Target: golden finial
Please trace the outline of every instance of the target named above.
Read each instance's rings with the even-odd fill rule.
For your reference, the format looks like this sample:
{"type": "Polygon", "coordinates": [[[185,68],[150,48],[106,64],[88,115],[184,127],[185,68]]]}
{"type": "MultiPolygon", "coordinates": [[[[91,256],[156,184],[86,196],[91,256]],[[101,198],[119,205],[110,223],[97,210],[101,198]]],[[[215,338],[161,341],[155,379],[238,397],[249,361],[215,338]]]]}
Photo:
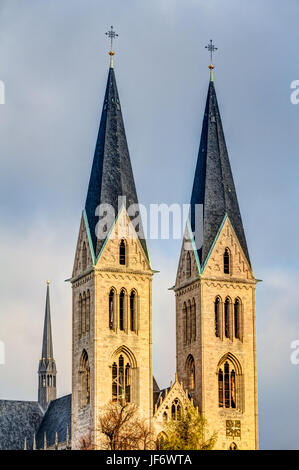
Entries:
{"type": "Polygon", "coordinates": [[[50,284],[50,280],[47,280],[46,283],[48,286],[50,284]]]}
{"type": "Polygon", "coordinates": [[[113,47],[113,39],[114,41],[115,37],[118,37],[118,34],[113,30],[113,26],[111,26],[111,30],[105,33],[110,39],[110,49],[109,53],[110,57],[110,68],[113,68],[113,58],[114,54],[113,47]]]}
{"type": "Polygon", "coordinates": [[[213,52],[217,50],[218,48],[213,45],[212,40],[210,40],[210,43],[204,48],[207,48],[210,53],[210,58],[211,62],[209,66],[210,72],[210,80],[213,81],[213,72],[214,68],[213,61],[213,52]]]}

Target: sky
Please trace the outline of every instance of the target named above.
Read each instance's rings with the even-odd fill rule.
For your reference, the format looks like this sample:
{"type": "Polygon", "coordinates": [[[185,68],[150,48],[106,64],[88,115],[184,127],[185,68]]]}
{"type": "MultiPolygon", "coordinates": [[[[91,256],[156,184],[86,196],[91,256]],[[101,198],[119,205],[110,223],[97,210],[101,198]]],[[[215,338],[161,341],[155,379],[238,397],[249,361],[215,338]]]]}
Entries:
{"type": "MultiPolygon", "coordinates": [[[[71,274],[82,209],[84,205],[106,83],[109,63],[107,38],[104,34],[112,23],[119,35],[115,44],[115,70],[139,201],[143,203],[189,203],[191,193],[209,77],[209,57],[205,47],[211,37],[218,48],[215,54],[215,84],[232,168],[255,277],[264,281],[257,286],[257,344],[260,448],[265,449],[299,449],[298,420],[299,365],[291,364],[291,342],[299,338],[299,317],[297,296],[299,288],[298,199],[298,136],[299,106],[291,103],[291,81],[298,79],[298,27],[299,3],[295,0],[146,0],[50,0],[0,0],[0,79],[5,85],[5,104],[0,105],[0,338],[5,344],[6,360],[0,367],[0,398],[37,400],[37,368],[40,355],[47,279],[51,280],[51,306],[54,349],[58,372],[58,395],[71,392],[71,286],[65,281],[71,274]]],[[[161,388],[167,386],[175,373],[175,311],[174,294],[168,290],[174,283],[181,245],[181,240],[148,240],[153,268],[161,272],[155,275],[153,287],[153,355],[155,376],[161,388]]]]}

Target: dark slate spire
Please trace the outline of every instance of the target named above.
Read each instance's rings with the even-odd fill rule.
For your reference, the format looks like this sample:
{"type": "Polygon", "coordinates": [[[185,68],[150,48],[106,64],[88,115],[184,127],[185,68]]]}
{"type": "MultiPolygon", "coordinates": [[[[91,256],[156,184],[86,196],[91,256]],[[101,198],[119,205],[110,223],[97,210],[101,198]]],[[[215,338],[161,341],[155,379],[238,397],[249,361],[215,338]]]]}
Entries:
{"type": "Polygon", "coordinates": [[[57,373],[55,360],[53,356],[53,349],[51,325],[50,306],[49,281],[47,281],[46,303],[45,312],[44,326],[42,348],[42,354],[39,362],[38,377],[39,375],[38,392],[38,402],[45,410],[50,401],[56,399],[56,375],[57,373]]]}
{"type": "MultiPolygon", "coordinates": [[[[95,213],[97,206],[104,203],[112,205],[115,211],[115,217],[118,213],[118,197],[126,196],[126,209],[132,204],[138,204],[138,200],[135,185],[122,115],[114,70],[112,65],[109,70],[106,90],[98,135],[85,206],[90,232],[96,257],[100,251],[103,244],[104,240],[97,239],[95,231],[96,225],[100,218],[95,213]]],[[[141,243],[147,257],[148,257],[146,242],[144,238],[140,237],[141,243]]]]}
{"type": "Polygon", "coordinates": [[[51,324],[50,307],[49,284],[48,280],[47,282],[46,301],[45,313],[44,326],[43,336],[42,351],[41,359],[53,359],[53,348],[52,337],[51,324]]]}
{"type": "Polygon", "coordinates": [[[211,77],[208,93],[202,128],[201,139],[193,187],[191,201],[191,226],[193,233],[195,229],[194,212],[194,204],[203,204],[203,246],[198,250],[201,266],[205,262],[226,213],[230,220],[238,238],[240,244],[250,265],[250,260],[234,183],[227,150],[225,140],[214,84],[211,77]]]}

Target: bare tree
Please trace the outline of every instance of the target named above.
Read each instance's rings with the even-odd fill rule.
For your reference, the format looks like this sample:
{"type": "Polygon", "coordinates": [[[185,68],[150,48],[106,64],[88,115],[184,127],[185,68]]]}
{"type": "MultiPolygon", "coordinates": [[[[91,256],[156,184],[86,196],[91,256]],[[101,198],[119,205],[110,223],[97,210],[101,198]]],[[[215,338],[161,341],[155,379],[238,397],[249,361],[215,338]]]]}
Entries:
{"type": "Polygon", "coordinates": [[[99,422],[99,430],[106,438],[105,444],[107,449],[112,450],[143,450],[151,448],[153,443],[153,439],[152,432],[145,420],[141,418],[138,411],[138,407],[134,404],[126,403],[121,404],[117,402],[109,402],[103,409],[100,415],[99,422]]]}

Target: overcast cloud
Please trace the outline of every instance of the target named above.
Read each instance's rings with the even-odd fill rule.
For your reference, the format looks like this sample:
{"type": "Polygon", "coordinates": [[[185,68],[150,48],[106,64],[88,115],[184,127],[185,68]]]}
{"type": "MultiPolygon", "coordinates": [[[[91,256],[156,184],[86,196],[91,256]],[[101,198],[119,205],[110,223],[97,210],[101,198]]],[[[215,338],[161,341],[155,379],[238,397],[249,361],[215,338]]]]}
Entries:
{"type": "MultiPolygon", "coordinates": [[[[112,23],[119,34],[116,44],[115,69],[138,194],[140,202],[188,203],[190,199],[208,83],[208,55],[204,47],[212,37],[219,49],[215,56],[215,83],[232,167],[255,276],[263,281],[257,288],[257,317],[260,448],[299,448],[298,423],[299,367],[290,364],[290,342],[299,338],[298,288],[299,284],[298,203],[298,129],[299,107],[290,103],[290,83],[298,78],[298,27],[299,5],[296,0],[142,0],[50,0],[0,0],[0,78],[6,85],[6,105],[0,105],[0,339],[6,344],[6,365],[0,365],[0,398],[36,400],[37,396],[37,370],[41,347],[46,279],[51,279],[51,300],[55,358],[57,362],[59,396],[71,391],[71,287],[64,281],[71,273],[81,214],[84,205],[108,71],[108,42],[104,34],[112,23]]],[[[161,272],[155,276],[153,292],[154,371],[160,387],[166,387],[175,374],[175,313],[174,294],[167,289],[174,284],[181,241],[148,241],[153,267],[161,272]]]]}

